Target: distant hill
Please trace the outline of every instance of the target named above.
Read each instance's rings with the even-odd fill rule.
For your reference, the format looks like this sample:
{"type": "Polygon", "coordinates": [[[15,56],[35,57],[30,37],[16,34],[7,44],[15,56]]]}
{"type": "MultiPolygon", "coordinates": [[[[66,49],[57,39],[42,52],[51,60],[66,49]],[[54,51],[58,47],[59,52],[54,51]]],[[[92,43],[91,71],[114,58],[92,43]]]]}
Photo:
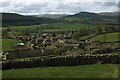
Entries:
{"type": "Polygon", "coordinates": [[[104,23],[108,23],[117,24],[117,22],[118,16],[114,15],[115,16],[106,15],[102,15],[98,13],[82,12],[72,15],[69,15],[65,17],[63,17],[67,20],[77,22],[88,24],[96,24],[101,23],[99,24],[104,23]]]}
{"type": "Polygon", "coordinates": [[[14,13],[0,13],[1,16],[2,14],[2,24],[4,27],[7,26],[21,26],[30,25],[43,24],[47,24],[62,23],[60,22],[64,23],[64,25],[67,23],[88,24],[92,25],[105,24],[103,23],[107,24],[105,23],[117,24],[117,20],[118,16],[114,15],[113,16],[102,14],[104,13],[100,14],[94,13],[85,12],[81,12],[73,15],[57,14],[54,15],[50,14],[39,15],[29,16],[22,15],[14,13]]]}
{"type": "Polygon", "coordinates": [[[101,14],[97,13],[99,14],[95,13],[85,12],[81,12],[73,15],[65,16],[68,17],[76,17],[83,18],[87,18],[100,19],[112,19],[118,17],[115,15],[112,16],[108,15],[102,15],[102,12],[101,14]]]}
{"type": "Polygon", "coordinates": [[[99,15],[111,16],[118,16],[120,14],[117,12],[102,12],[98,14],[101,14],[99,15]]]}
{"type": "Polygon", "coordinates": [[[73,15],[66,16],[69,17],[74,17],[87,18],[101,18],[101,16],[95,13],[83,12],[78,13],[73,15]]]}
{"type": "Polygon", "coordinates": [[[0,13],[1,16],[2,14],[2,26],[13,26],[11,25],[18,26],[31,25],[41,24],[50,23],[60,22],[59,21],[61,20],[57,20],[49,18],[41,18],[34,16],[26,16],[14,13],[0,13]]]}
{"type": "Polygon", "coordinates": [[[42,15],[37,15],[37,17],[41,17],[52,18],[61,18],[67,16],[66,14],[40,14],[42,15]]]}
{"type": "Polygon", "coordinates": [[[40,21],[37,21],[39,20],[35,17],[29,16],[25,16],[14,13],[1,13],[0,14],[2,14],[2,24],[3,26],[12,25],[17,25],[15,26],[20,25],[31,25],[40,23],[40,21]]]}

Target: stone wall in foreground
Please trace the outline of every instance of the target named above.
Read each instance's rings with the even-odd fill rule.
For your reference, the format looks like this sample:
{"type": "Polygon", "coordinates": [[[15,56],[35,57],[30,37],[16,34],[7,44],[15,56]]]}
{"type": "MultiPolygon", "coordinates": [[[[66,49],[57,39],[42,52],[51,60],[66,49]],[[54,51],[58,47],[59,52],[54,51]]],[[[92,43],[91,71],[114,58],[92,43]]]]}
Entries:
{"type": "Polygon", "coordinates": [[[92,55],[76,56],[69,56],[53,57],[38,58],[24,59],[18,60],[6,61],[2,63],[2,68],[3,70],[8,69],[24,68],[40,67],[47,66],[72,66],[79,65],[94,64],[98,64],[96,63],[105,64],[110,64],[108,63],[112,64],[110,63],[115,64],[119,64],[120,62],[120,57],[117,55],[111,55],[105,54],[107,55],[92,55]]]}

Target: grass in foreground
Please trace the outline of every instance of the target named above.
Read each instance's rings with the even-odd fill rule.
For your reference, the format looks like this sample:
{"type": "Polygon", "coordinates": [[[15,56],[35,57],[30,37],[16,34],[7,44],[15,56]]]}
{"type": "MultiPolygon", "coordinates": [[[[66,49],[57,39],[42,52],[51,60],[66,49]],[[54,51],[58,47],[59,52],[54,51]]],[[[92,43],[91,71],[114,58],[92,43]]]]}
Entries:
{"type": "Polygon", "coordinates": [[[76,66],[72,66],[56,67],[43,67],[33,68],[19,69],[7,70],[3,70],[3,78],[117,78],[118,76],[118,65],[112,64],[94,64],[92,65],[86,65],[76,66]]]}

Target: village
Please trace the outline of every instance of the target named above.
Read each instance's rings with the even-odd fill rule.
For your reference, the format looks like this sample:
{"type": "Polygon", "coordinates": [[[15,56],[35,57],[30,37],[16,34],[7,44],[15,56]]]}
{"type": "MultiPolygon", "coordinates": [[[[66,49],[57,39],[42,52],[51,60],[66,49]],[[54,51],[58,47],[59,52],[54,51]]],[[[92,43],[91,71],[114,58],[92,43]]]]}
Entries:
{"type": "Polygon", "coordinates": [[[118,42],[114,43],[103,43],[98,41],[84,40],[77,40],[73,38],[73,34],[77,32],[75,31],[64,31],[66,32],[54,33],[48,33],[36,34],[33,36],[13,36],[13,34],[10,38],[18,39],[19,41],[20,42],[16,44],[14,48],[14,50],[10,51],[2,52],[2,59],[3,61],[16,59],[23,58],[37,57],[46,56],[72,56],[89,55],[94,55],[98,54],[102,55],[107,54],[111,55],[115,52],[118,52],[120,49],[118,42]]]}

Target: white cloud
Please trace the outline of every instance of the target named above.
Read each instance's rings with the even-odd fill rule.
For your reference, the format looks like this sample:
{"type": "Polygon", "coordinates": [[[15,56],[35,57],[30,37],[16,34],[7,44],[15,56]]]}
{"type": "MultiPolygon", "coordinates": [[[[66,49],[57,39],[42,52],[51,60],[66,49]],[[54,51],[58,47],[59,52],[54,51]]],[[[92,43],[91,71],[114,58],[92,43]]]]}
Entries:
{"type": "Polygon", "coordinates": [[[85,1],[81,0],[0,0],[0,12],[12,12],[24,14],[37,14],[52,13],[50,14],[54,13],[59,14],[57,13],[70,14],[77,13],[82,11],[95,12],[110,11],[117,11],[118,9],[117,4],[119,0],[113,0],[115,1],[111,0],[83,0],[85,1]]]}

